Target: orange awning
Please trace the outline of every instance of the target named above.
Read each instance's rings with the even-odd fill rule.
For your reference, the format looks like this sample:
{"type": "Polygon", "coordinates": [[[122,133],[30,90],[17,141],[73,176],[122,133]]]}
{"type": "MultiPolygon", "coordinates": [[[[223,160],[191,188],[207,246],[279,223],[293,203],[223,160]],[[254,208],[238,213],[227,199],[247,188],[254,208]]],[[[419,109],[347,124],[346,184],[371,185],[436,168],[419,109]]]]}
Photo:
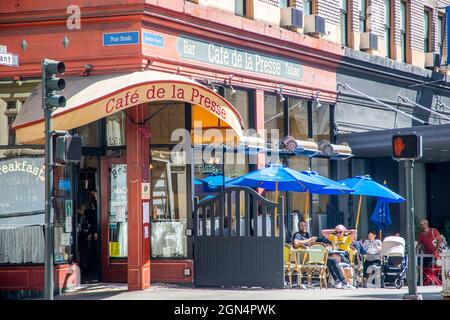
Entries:
{"type": "MultiPolygon", "coordinates": [[[[191,79],[177,75],[153,71],[143,71],[126,74],[79,77],[63,77],[66,81],[66,88],[63,93],[67,100],[66,107],[56,109],[52,116],[52,130],[70,130],[87,124],[112,114],[143,103],[161,101],[178,101],[190,103],[194,106],[193,111],[193,118],[194,126],[201,121],[201,129],[214,128],[233,133],[226,140],[240,141],[242,136],[243,123],[240,115],[234,107],[224,98],[212,90],[191,79]]],[[[44,122],[41,104],[41,85],[39,85],[23,105],[13,124],[15,130],[18,143],[42,143],[44,136],[44,122]]]]}

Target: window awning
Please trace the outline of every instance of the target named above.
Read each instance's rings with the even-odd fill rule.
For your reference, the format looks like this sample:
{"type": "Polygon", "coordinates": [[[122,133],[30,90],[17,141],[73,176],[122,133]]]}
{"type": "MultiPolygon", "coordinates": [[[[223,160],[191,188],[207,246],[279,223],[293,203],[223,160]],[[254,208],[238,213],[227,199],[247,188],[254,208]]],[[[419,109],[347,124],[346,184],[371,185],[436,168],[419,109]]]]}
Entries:
{"type": "MultiPolygon", "coordinates": [[[[202,129],[217,128],[221,130],[231,129],[234,139],[240,140],[242,136],[243,122],[239,113],[227,100],[212,90],[191,79],[182,76],[154,71],[142,71],[125,74],[92,76],[84,77],[63,77],[66,81],[66,88],[63,93],[67,100],[66,107],[56,109],[52,116],[52,130],[70,130],[87,124],[115,113],[137,105],[149,102],[166,101],[178,101],[190,103],[194,106],[193,120],[197,123],[202,122],[202,129]]],[[[43,111],[41,105],[41,85],[38,85],[24,104],[13,123],[18,143],[42,143],[44,138],[44,124],[43,111]]]]}

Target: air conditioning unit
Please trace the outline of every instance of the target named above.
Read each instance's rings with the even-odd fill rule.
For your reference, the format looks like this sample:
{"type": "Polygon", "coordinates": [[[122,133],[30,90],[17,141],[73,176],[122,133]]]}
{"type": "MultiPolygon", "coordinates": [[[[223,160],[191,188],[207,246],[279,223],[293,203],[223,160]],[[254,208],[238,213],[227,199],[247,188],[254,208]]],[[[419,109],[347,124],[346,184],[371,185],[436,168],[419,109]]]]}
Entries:
{"type": "Polygon", "coordinates": [[[441,65],[441,58],[439,54],[434,52],[429,52],[425,53],[425,67],[440,67],[441,65]]]}
{"type": "Polygon", "coordinates": [[[319,148],[321,151],[323,156],[328,157],[331,159],[336,160],[344,160],[349,158],[353,156],[352,154],[352,150],[351,149],[347,143],[342,143],[338,145],[334,144],[332,144],[328,141],[324,140],[319,143],[319,148]]]}
{"type": "Polygon", "coordinates": [[[378,50],[378,37],[376,34],[369,32],[365,32],[360,34],[360,50],[366,51],[367,50],[378,50]]]}
{"type": "Polygon", "coordinates": [[[296,8],[292,7],[283,7],[285,8],[281,8],[281,16],[280,25],[281,27],[298,28],[303,28],[303,12],[300,10],[296,8]]]}
{"type": "Polygon", "coordinates": [[[314,36],[318,36],[326,34],[325,33],[325,18],[315,15],[308,15],[304,17],[304,33],[307,34],[314,36]]]}

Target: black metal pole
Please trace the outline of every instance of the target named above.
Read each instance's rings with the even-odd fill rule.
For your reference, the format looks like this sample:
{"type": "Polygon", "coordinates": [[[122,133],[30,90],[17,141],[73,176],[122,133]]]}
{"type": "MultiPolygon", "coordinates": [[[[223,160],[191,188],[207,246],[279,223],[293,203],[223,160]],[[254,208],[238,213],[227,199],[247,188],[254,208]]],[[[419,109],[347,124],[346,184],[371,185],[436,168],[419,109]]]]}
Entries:
{"type": "Polygon", "coordinates": [[[414,182],[413,178],[414,162],[413,160],[408,160],[404,162],[405,170],[406,193],[407,201],[406,220],[407,224],[408,266],[408,271],[407,275],[408,283],[408,294],[403,296],[404,299],[417,300],[422,300],[422,296],[417,294],[417,284],[416,280],[417,268],[417,263],[415,253],[415,236],[414,213],[414,203],[413,190],[414,182]]]}
{"type": "Polygon", "coordinates": [[[46,72],[45,68],[46,62],[46,58],[42,62],[42,106],[44,110],[45,130],[45,271],[44,298],[47,300],[54,300],[53,266],[54,254],[53,231],[54,233],[53,223],[51,215],[52,206],[53,174],[52,151],[52,144],[51,121],[52,108],[46,104],[46,92],[45,88],[46,80],[46,72]]]}

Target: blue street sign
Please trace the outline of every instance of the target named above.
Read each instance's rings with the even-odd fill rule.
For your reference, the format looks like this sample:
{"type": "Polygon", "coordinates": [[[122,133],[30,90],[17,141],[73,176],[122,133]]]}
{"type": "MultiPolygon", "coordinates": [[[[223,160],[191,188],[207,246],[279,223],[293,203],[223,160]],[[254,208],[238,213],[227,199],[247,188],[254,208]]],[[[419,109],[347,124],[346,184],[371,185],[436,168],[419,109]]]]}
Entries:
{"type": "Polygon", "coordinates": [[[160,47],[163,47],[164,45],[164,40],[163,36],[154,34],[147,32],[144,31],[143,34],[143,44],[160,47]]]}
{"type": "Polygon", "coordinates": [[[134,44],[139,44],[139,32],[137,31],[133,31],[131,32],[126,32],[108,33],[104,33],[103,36],[103,46],[129,45],[134,44]]]}

